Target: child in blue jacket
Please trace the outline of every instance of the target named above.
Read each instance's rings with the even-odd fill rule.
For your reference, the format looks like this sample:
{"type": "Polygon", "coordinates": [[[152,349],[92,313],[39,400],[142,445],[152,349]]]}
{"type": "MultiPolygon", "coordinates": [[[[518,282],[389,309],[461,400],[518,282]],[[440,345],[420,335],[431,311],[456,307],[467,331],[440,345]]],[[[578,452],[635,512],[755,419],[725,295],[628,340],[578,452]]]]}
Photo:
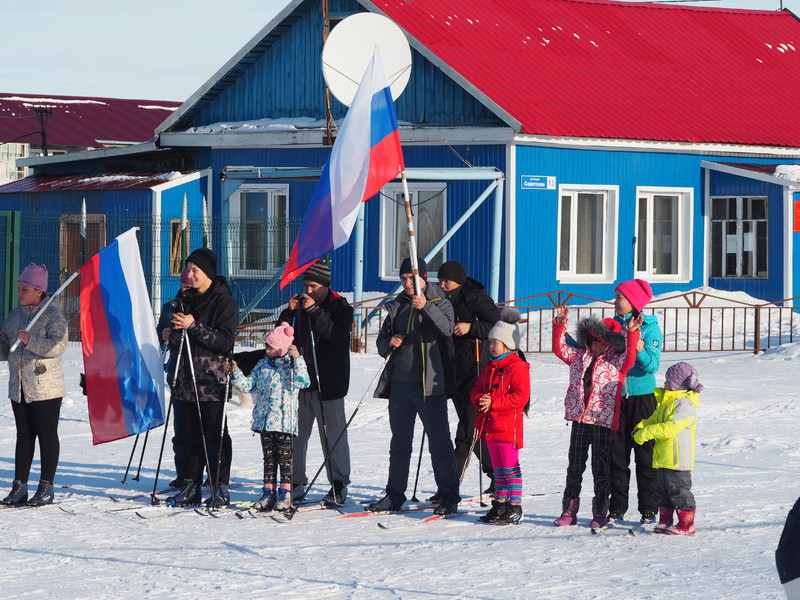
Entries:
{"type": "Polygon", "coordinates": [[[309,386],[310,380],[304,359],[293,344],[294,329],[284,322],[264,337],[266,356],[255,365],[249,376],[245,376],[234,361],[231,366],[234,387],[241,392],[256,392],[251,429],[260,434],[264,461],[264,486],[262,494],[252,507],[256,510],[263,511],[277,510],[286,511],[291,507],[293,438],[298,433],[298,390],[309,386]],[[280,466],[280,487],[276,489],[278,470],[280,466]]]}

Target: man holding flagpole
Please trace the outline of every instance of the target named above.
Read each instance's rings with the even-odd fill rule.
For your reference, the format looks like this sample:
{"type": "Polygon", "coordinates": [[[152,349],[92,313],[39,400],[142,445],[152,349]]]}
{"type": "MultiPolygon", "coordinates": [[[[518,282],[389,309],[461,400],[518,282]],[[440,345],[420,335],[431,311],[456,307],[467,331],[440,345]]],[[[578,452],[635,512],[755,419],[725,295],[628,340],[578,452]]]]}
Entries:
{"type": "Polygon", "coordinates": [[[375,397],[388,398],[391,433],[389,473],[385,496],[367,507],[372,511],[398,511],[405,503],[416,415],[420,417],[426,432],[436,482],[439,505],[434,512],[447,517],[455,514],[460,500],[454,448],[450,437],[447,402],[456,392],[456,380],[453,339],[454,316],[452,306],[438,285],[427,282],[427,266],[424,260],[418,259],[419,282],[415,282],[411,259],[405,258],[400,268],[400,279],[404,291],[386,305],[387,314],[376,342],[379,354],[384,357],[392,355],[386,368],[387,377],[382,377],[375,392],[375,397]]]}

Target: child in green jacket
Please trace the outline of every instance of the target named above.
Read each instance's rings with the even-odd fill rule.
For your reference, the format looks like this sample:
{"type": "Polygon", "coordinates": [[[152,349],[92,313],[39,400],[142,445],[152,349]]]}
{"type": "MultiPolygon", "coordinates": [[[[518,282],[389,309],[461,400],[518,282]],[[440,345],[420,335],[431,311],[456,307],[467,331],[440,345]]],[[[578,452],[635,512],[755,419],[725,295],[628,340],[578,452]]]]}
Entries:
{"type": "Polygon", "coordinates": [[[653,532],[677,535],[694,535],[695,500],[691,490],[691,472],[694,466],[695,436],[699,395],[703,388],[694,367],[684,362],[678,362],[667,370],[664,388],[656,388],[655,393],[658,404],[654,413],[648,418],[638,423],[633,433],[634,442],[641,444],[654,439],[653,468],[657,469],[659,521],[653,532]],[[673,526],[673,515],[677,511],[678,523],[673,526]]]}

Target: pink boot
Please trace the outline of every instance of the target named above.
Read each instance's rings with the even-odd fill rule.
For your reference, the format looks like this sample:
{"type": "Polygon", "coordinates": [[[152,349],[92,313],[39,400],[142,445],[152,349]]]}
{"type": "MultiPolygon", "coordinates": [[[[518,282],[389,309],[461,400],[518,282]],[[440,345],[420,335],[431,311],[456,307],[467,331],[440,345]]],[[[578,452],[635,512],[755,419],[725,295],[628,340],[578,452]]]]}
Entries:
{"type": "Polygon", "coordinates": [[[609,522],[608,515],[608,511],[610,502],[609,498],[599,503],[595,498],[592,502],[593,518],[590,524],[591,529],[596,529],[604,527],[609,522]]]}
{"type": "Polygon", "coordinates": [[[659,521],[654,529],[654,533],[659,534],[665,534],[667,529],[673,525],[673,518],[675,510],[674,508],[663,507],[659,507],[659,521]]]}
{"type": "Polygon", "coordinates": [[[562,513],[561,517],[555,520],[554,525],[559,527],[562,526],[572,526],[577,524],[577,518],[576,516],[579,509],[580,502],[580,498],[570,499],[564,498],[562,501],[562,513]]]}
{"type": "Polygon", "coordinates": [[[676,509],[678,519],[678,523],[674,526],[667,529],[665,533],[672,535],[685,535],[690,536],[695,535],[695,529],[694,525],[695,511],[685,511],[680,509],[676,509]]]}

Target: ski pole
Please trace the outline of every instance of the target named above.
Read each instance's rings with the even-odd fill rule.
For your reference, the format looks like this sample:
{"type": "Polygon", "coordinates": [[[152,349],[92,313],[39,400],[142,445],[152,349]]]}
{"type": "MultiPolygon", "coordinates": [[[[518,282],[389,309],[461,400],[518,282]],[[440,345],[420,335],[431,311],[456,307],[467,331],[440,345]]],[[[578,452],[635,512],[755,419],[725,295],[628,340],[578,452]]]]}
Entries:
{"type": "Polygon", "coordinates": [[[414,502],[419,502],[418,498],[416,497],[416,493],[418,484],[421,466],[422,456],[425,441],[426,433],[425,429],[423,427],[423,432],[421,442],[417,467],[416,472],[414,488],[411,500],[414,502]]]}
{"type": "MultiPolygon", "coordinates": [[[[365,390],[359,402],[339,435],[331,447],[331,452],[335,449],[354,419],[370,390],[380,374],[382,373],[393,353],[390,351],[381,367],[365,390]]],[[[330,458],[330,454],[325,456],[322,464],[317,471],[315,475],[302,494],[292,506],[286,514],[287,519],[292,519],[302,501],[310,490],[325,467],[330,458]]]]}
{"type": "Polygon", "coordinates": [[[138,482],[140,479],[140,475],[143,459],[147,444],[149,433],[149,428],[146,432],[141,453],[136,475],[132,479],[138,482]]]}
{"type": "MultiPolygon", "coordinates": [[[[165,444],[172,405],[174,401],[172,394],[172,390],[174,390],[177,382],[178,364],[180,361],[184,345],[184,340],[187,333],[183,329],[177,354],[174,360],[175,369],[173,375],[173,379],[166,419],[164,427],[155,477],[153,491],[151,495],[151,504],[154,505],[160,504],[160,500],[156,497],[156,493],[165,444]]],[[[166,341],[163,350],[168,345],[166,341]]]]}
{"type": "Polygon", "coordinates": [[[191,379],[192,379],[193,386],[199,423],[205,463],[208,469],[210,457],[208,453],[208,448],[203,421],[198,389],[190,344],[187,336],[187,338],[184,343],[187,354],[187,359],[189,363],[191,379]]]}
{"type": "MultiPolygon", "coordinates": [[[[328,437],[328,432],[324,412],[324,406],[322,397],[315,341],[315,336],[309,319],[309,331],[311,343],[312,357],[314,365],[315,377],[317,386],[317,390],[320,412],[320,423],[323,433],[323,449],[326,455],[330,453],[330,447],[328,437]]],[[[326,469],[329,481],[333,487],[332,469],[329,462],[326,469]]],[[[335,493],[334,498],[335,501],[335,493]]]]}
{"type": "MultiPolygon", "coordinates": [[[[230,391],[230,370],[228,369],[226,380],[225,393],[223,400],[223,412],[221,422],[220,434],[215,473],[212,479],[212,499],[211,508],[212,510],[216,508],[217,489],[219,485],[219,480],[221,469],[223,445],[226,427],[227,411],[228,395],[230,391]]],[[[229,361],[230,357],[226,357],[226,362],[229,361]]]]}
{"type": "Polygon", "coordinates": [[[123,479],[120,482],[127,485],[127,478],[133,458],[138,443],[139,437],[138,433],[135,438],[134,444],[132,448],[128,463],[126,469],[123,479]]]}
{"type": "Polygon", "coordinates": [[[154,481],[153,491],[151,494],[151,504],[154,505],[160,504],[160,500],[156,497],[156,493],[161,464],[162,463],[163,453],[165,445],[165,441],[168,429],[173,400],[171,396],[167,409],[166,419],[164,423],[164,429],[157,465],[154,481]]]}

